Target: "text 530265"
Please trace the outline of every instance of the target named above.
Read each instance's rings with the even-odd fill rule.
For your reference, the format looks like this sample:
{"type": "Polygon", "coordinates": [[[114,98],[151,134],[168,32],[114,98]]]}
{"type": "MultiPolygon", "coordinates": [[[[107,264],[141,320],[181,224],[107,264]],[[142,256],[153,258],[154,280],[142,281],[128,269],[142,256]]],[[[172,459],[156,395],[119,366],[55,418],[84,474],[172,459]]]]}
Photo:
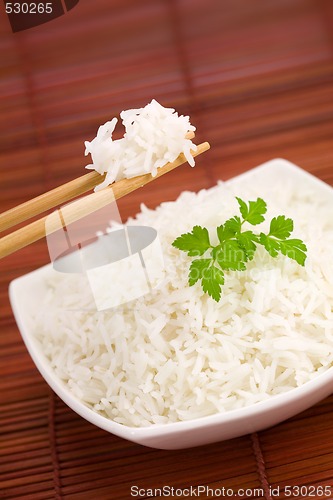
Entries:
{"type": "Polygon", "coordinates": [[[21,3],[15,2],[6,2],[5,5],[7,14],[51,14],[53,10],[51,2],[44,3],[26,2],[21,3]]]}

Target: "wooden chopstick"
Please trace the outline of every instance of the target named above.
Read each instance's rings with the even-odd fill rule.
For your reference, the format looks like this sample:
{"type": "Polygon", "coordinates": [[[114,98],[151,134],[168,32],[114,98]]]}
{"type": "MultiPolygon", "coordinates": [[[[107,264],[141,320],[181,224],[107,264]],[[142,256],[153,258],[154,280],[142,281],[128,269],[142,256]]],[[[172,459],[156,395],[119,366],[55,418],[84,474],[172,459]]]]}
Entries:
{"type": "Polygon", "coordinates": [[[65,203],[83,194],[92,189],[105,178],[95,171],[84,175],[38,196],[11,209],[1,214],[0,215],[0,232],[12,227],[61,204],[65,203]]]}
{"type": "MultiPolygon", "coordinates": [[[[67,225],[78,220],[87,215],[94,212],[107,205],[114,200],[122,197],[169,172],[187,161],[182,153],[175,161],[164,166],[157,170],[157,174],[154,178],[149,174],[142,175],[128,179],[123,179],[110,185],[106,188],[88,195],[73,202],[61,208],[61,214],[67,225]]],[[[0,239],[0,258],[4,257],[60,229],[58,210],[51,214],[43,217],[34,222],[7,235],[0,239]]],[[[194,157],[208,150],[210,147],[208,141],[197,146],[197,150],[191,152],[194,157]]],[[[101,176],[97,174],[100,180],[101,176]]],[[[49,204],[47,208],[51,208],[49,204]]],[[[61,189],[61,187],[55,189],[61,189]]]]}
{"type": "MultiPolygon", "coordinates": [[[[1,232],[29,219],[50,209],[63,204],[87,192],[95,187],[104,180],[105,175],[101,175],[94,171],[66,183],[8,210],[0,215],[0,232],[1,232]]],[[[186,134],[186,139],[193,139],[195,135],[192,131],[186,134]]]]}

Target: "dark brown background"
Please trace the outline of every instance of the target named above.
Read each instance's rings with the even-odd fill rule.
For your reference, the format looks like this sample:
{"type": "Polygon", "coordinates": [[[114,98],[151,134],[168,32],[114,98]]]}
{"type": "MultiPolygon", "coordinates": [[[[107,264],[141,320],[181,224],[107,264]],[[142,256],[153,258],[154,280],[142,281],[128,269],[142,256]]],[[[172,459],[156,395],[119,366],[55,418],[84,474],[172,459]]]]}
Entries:
{"type": "MultiPolygon", "coordinates": [[[[275,157],[287,158],[333,185],[333,2],[328,0],[165,0],[81,0],[73,10],[64,16],[40,27],[14,34],[3,11],[0,16],[1,79],[0,148],[0,212],[82,174],[85,163],[83,141],[94,136],[99,125],[125,108],[143,106],[153,98],[190,116],[198,128],[197,141],[210,141],[212,149],[197,161],[195,171],[185,166],[122,200],[120,207],[123,220],[137,212],[141,201],[152,207],[164,200],[175,199],[182,190],[207,187],[275,157]]],[[[21,340],[9,306],[7,288],[11,280],[48,262],[46,243],[41,241],[0,261],[0,497],[11,499],[129,499],[131,484],[147,487],[178,486],[208,484],[213,487],[251,488],[270,485],[333,485],[333,399],[329,398],[295,418],[261,433],[190,450],[172,452],[153,450],[129,443],[92,426],[72,412],[53,395],[33,365],[21,340]]]]}

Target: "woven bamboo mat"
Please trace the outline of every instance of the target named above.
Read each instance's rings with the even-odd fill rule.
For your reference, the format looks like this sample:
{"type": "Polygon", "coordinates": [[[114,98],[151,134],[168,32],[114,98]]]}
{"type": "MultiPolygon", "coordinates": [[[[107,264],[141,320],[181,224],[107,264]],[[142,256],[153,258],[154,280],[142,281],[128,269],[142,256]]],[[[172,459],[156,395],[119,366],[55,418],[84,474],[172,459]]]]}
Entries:
{"type": "MultiPolygon", "coordinates": [[[[140,0],[93,0],[81,0],[75,8],[64,16],[39,27],[13,34],[3,9],[0,14],[1,79],[0,84],[0,212],[83,173],[83,141],[94,136],[98,125],[127,108],[145,105],[154,97],[164,105],[176,107],[181,113],[189,113],[198,130],[197,139],[210,141],[212,148],[193,170],[184,167],[121,201],[119,205],[123,220],[137,212],[142,201],[152,208],[162,201],[175,199],[184,189],[196,190],[213,185],[217,179],[227,179],[272,158],[281,157],[288,159],[333,185],[333,6],[330,0],[254,0],[140,0]]],[[[132,484],[146,488],[160,488],[164,485],[183,488],[200,484],[216,488],[231,488],[235,494],[239,488],[249,489],[246,498],[286,498],[284,486],[333,486],[333,397],[329,398],[290,420],[263,432],[199,448],[172,452],[149,449],[123,440],[94,427],[71,411],[53,394],[35,368],[18,333],[9,304],[7,291],[10,280],[49,262],[44,240],[0,261],[0,499],[129,499],[132,484]]],[[[319,490],[303,489],[298,498],[320,498],[319,490]]],[[[148,491],[141,498],[151,497],[148,491]]]]}

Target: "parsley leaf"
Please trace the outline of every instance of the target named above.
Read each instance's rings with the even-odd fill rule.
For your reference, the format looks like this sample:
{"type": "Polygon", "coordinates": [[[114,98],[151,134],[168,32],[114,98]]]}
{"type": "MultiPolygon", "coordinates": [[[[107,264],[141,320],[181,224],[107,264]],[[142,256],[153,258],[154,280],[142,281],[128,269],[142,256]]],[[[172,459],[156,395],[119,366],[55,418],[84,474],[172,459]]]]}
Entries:
{"type": "Polygon", "coordinates": [[[220,242],[222,243],[222,242],[236,236],[234,235],[241,231],[241,222],[240,217],[236,216],[228,220],[222,225],[217,228],[217,234],[220,242]]]}
{"type": "Polygon", "coordinates": [[[172,244],[175,247],[188,253],[189,256],[195,256],[202,255],[211,247],[209,237],[208,230],[199,226],[194,226],[190,233],[186,233],[177,238],[172,244]]]}
{"type": "Polygon", "coordinates": [[[256,249],[256,245],[259,241],[258,236],[256,235],[251,231],[246,231],[237,235],[237,240],[240,246],[245,250],[247,257],[248,260],[252,260],[256,249]]]}
{"type": "Polygon", "coordinates": [[[259,242],[264,246],[267,251],[272,257],[276,257],[278,255],[280,248],[280,243],[279,241],[275,239],[270,237],[270,236],[263,233],[260,233],[260,237],[259,242]]]}
{"type": "Polygon", "coordinates": [[[271,220],[269,234],[271,236],[273,236],[279,239],[284,239],[288,238],[293,230],[293,220],[284,216],[277,216],[279,217],[275,217],[271,220]]]}
{"type": "Polygon", "coordinates": [[[204,276],[205,271],[210,265],[212,261],[211,259],[197,259],[193,260],[190,267],[189,276],[189,285],[191,286],[195,284],[198,280],[203,278],[204,276]]]}
{"type": "Polygon", "coordinates": [[[306,259],[306,254],[307,248],[305,244],[299,239],[291,239],[287,240],[280,241],[280,250],[282,254],[294,260],[303,267],[306,259]]]}
{"type": "Polygon", "coordinates": [[[244,222],[246,221],[253,225],[256,225],[264,221],[264,215],[267,211],[267,207],[266,203],[263,199],[259,198],[255,201],[250,201],[248,205],[243,200],[238,197],[236,197],[239,205],[241,214],[244,222]]]}
{"type": "Polygon", "coordinates": [[[217,261],[222,270],[245,270],[245,263],[247,260],[247,255],[243,247],[242,248],[236,240],[227,240],[220,245],[214,248],[212,255],[217,261]]]}
{"type": "Polygon", "coordinates": [[[242,271],[246,269],[246,263],[253,259],[258,244],[263,245],[266,250],[272,257],[276,257],[279,253],[294,260],[299,264],[304,266],[306,258],[307,247],[301,239],[288,239],[293,229],[293,220],[280,215],[271,220],[268,234],[263,233],[255,234],[252,230],[242,231],[242,226],[245,222],[256,225],[264,221],[264,215],[268,209],[264,200],[258,197],[256,201],[245,202],[241,199],[237,198],[242,218],[235,216],[229,219],[223,224],[216,228],[219,244],[212,246],[210,242],[208,230],[200,226],[194,226],[191,232],[183,234],[172,243],[173,246],[185,252],[190,256],[201,256],[210,252],[206,257],[193,260],[190,266],[188,281],[191,287],[200,280],[203,291],[219,302],[221,295],[221,288],[225,281],[224,271],[242,271]]]}
{"type": "Polygon", "coordinates": [[[202,287],[204,292],[211,296],[215,301],[219,302],[221,295],[221,287],[224,283],[224,274],[220,269],[213,265],[205,269],[204,275],[201,281],[202,287]]]}

